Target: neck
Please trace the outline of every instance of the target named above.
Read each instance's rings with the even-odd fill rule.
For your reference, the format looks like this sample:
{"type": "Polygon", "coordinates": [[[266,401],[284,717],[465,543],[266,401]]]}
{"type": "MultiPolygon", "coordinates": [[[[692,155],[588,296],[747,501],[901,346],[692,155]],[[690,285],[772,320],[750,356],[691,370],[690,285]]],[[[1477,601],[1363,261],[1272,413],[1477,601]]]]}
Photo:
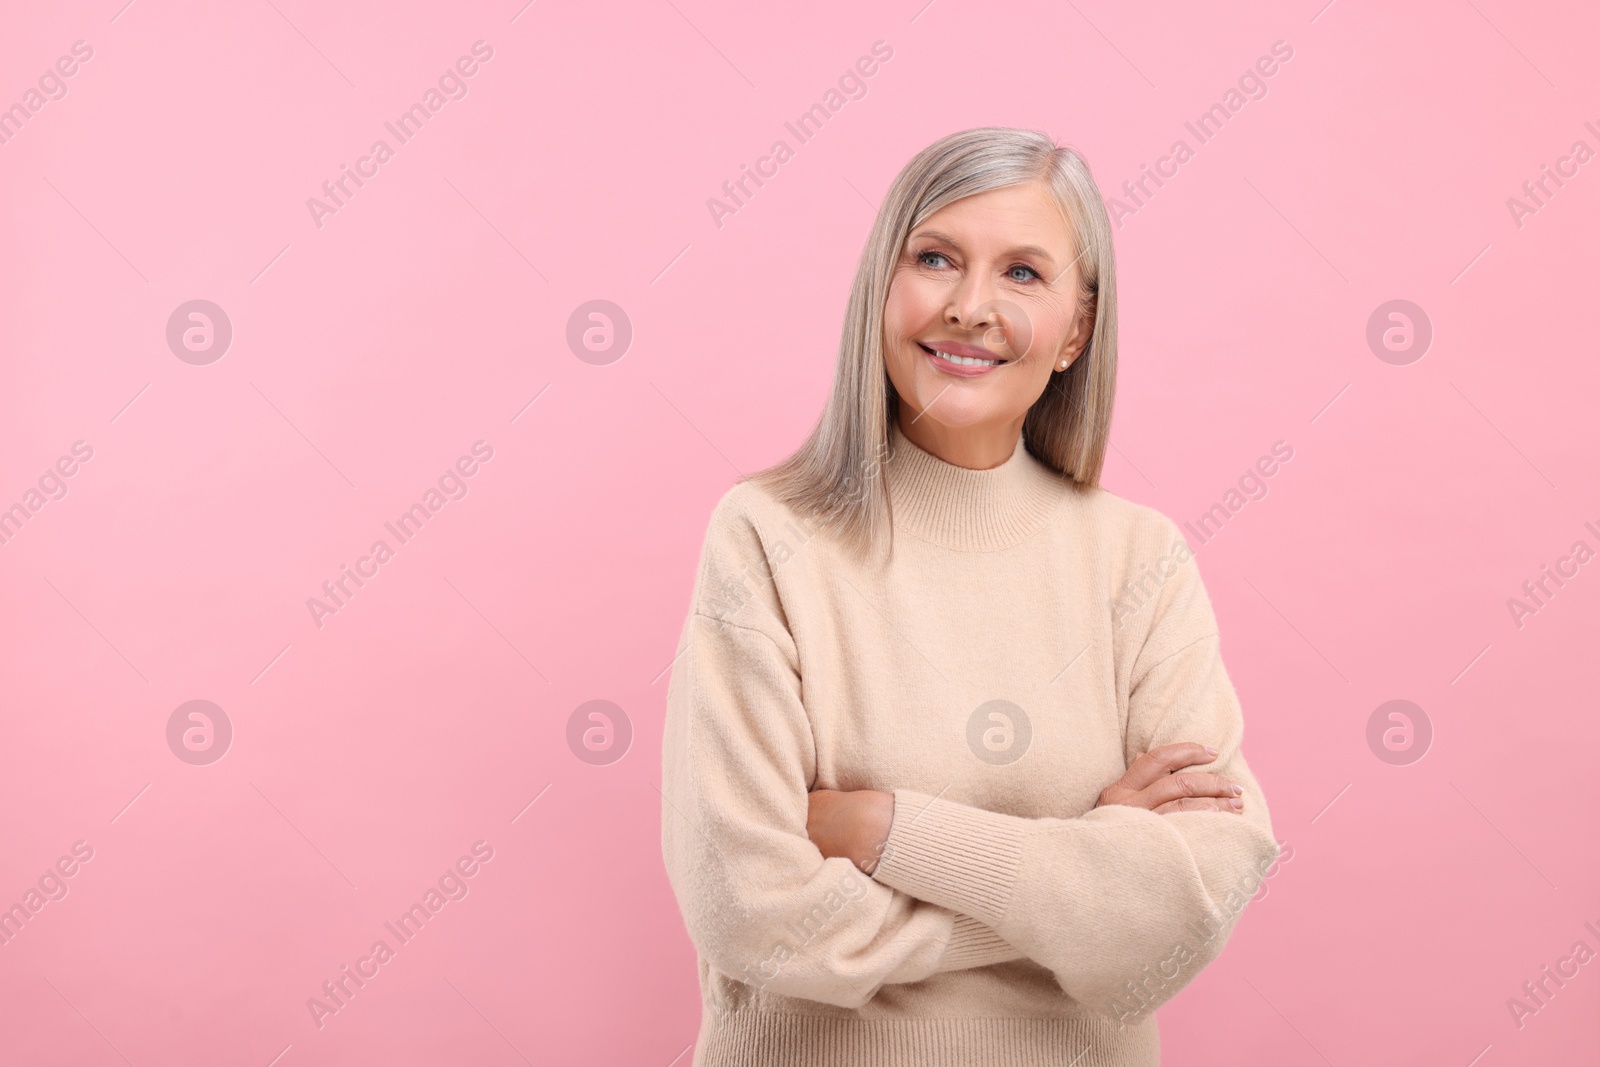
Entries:
{"type": "Polygon", "coordinates": [[[1000,466],[1012,457],[1017,448],[1026,414],[1004,423],[957,427],[946,426],[931,419],[913,415],[908,417],[903,407],[897,421],[901,433],[920,449],[952,465],[974,470],[987,470],[1000,466]]]}

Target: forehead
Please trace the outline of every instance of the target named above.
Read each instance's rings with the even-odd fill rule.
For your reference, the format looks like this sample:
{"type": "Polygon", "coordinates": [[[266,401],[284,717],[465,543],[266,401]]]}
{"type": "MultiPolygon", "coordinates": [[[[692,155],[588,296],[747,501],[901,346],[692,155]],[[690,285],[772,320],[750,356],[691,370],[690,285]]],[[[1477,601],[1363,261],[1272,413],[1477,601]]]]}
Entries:
{"type": "Polygon", "coordinates": [[[982,192],[953,202],[930,216],[912,231],[912,237],[936,231],[975,249],[991,247],[1000,248],[1023,244],[1036,244],[1060,254],[1072,246],[1070,226],[1051,193],[1039,182],[982,192]]]}

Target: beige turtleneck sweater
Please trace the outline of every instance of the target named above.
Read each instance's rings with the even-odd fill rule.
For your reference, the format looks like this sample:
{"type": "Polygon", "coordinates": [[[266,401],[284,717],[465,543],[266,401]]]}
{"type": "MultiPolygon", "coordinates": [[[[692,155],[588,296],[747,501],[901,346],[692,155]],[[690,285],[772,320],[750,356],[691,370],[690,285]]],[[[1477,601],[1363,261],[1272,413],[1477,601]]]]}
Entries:
{"type": "Polygon", "coordinates": [[[893,511],[893,556],[861,562],[749,481],[731,487],[712,512],[666,702],[662,827],[666,872],[698,956],[704,1012],[693,1067],[849,1065],[1144,1067],[1160,1058],[1154,1010],[1217,956],[1278,851],[1262,792],[1242,755],[1242,711],[1220,657],[1216,622],[1193,558],[1174,523],[1153,509],[1075,485],[1032,457],[1020,438],[1011,459],[988,471],[957,467],[913,445],[895,423],[883,467],[893,511]],[[1216,760],[1184,770],[1219,772],[1244,785],[1245,811],[1163,813],[1095,802],[1142,751],[1182,740],[1214,746],[1216,760]],[[824,859],[806,835],[809,790],[889,790],[895,811],[884,854],[870,878],[845,858],[824,859]]]}

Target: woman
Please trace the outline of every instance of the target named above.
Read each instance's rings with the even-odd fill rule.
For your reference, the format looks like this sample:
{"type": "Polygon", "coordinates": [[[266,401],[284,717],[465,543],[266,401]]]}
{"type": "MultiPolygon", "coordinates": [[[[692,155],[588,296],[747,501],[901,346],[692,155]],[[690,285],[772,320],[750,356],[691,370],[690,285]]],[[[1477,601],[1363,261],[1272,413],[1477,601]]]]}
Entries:
{"type": "Polygon", "coordinates": [[[1106,207],[1082,158],[1035,132],[992,127],[955,134],[924,149],[897,177],[876,220],[854,280],[830,401],[814,432],[791,458],[730,488],[713,510],[666,704],[662,842],[670,882],[697,952],[704,1008],[694,1065],[1149,1065],[1160,1059],[1154,1011],[1217,955],[1277,852],[1262,792],[1241,755],[1242,713],[1219,656],[1215,619],[1191,554],[1173,521],[1098,488],[1112,408],[1116,351],[1114,262],[1106,207]]]}

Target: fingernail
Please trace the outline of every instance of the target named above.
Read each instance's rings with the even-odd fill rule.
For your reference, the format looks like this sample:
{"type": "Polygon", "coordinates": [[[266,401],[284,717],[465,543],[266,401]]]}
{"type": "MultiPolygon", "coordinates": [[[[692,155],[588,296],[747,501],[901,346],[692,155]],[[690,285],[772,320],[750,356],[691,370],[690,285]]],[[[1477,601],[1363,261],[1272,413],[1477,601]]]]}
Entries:
{"type": "Polygon", "coordinates": [[[1242,787],[1238,784],[1233,784],[1231,787],[1231,791],[1235,797],[1242,796],[1242,787]]]}
{"type": "Polygon", "coordinates": [[[1243,805],[1243,800],[1235,798],[1230,800],[1231,806],[1236,809],[1242,809],[1243,805]]]}
{"type": "Polygon", "coordinates": [[[1217,754],[1217,750],[1210,746],[1205,746],[1205,750],[1208,754],[1213,756],[1217,754]]]}

